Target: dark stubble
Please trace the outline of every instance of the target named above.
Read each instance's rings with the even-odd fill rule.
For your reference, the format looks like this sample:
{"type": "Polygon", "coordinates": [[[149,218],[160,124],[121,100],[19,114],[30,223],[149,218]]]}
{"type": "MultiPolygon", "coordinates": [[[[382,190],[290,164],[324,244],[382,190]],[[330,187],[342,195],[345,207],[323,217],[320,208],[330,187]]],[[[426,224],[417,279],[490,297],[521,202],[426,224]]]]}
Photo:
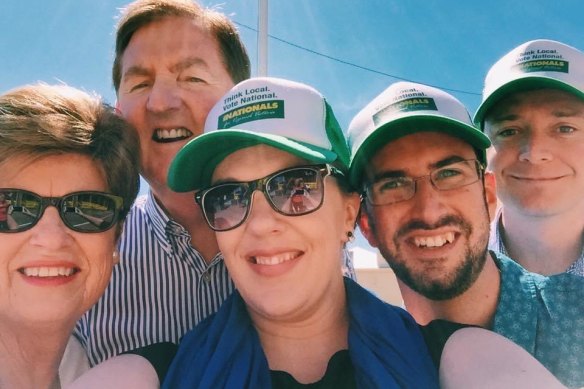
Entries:
{"type": "MultiPolygon", "coordinates": [[[[473,244],[469,241],[473,231],[473,226],[461,217],[456,215],[445,215],[433,225],[415,219],[400,228],[394,235],[392,239],[397,250],[393,251],[381,244],[379,250],[398,278],[413,290],[431,300],[447,300],[458,296],[465,292],[476,280],[484,267],[487,257],[487,249],[489,233],[489,221],[488,216],[481,217],[481,222],[476,225],[477,242],[473,244]],[[408,258],[401,257],[399,238],[414,230],[432,230],[446,226],[453,226],[458,228],[466,239],[466,248],[459,264],[447,275],[439,279],[433,278],[424,272],[415,272],[408,268],[408,258]]],[[[371,227],[375,235],[379,237],[375,224],[373,222],[371,227]]],[[[447,258],[436,258],[438,264],[447,258]]],[[[377,241],[382,242],[382,238],[377,241]]]]}

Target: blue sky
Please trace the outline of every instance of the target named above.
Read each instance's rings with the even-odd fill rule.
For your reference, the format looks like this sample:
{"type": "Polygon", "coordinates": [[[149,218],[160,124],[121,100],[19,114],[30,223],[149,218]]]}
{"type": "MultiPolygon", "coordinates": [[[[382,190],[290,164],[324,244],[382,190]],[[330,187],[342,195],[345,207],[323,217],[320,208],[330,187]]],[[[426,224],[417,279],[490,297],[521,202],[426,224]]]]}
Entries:
{"type": "MultiPolygon", "coordinates": [[[[326,96],[333,107],[341,126],[346,128],[352,117],[368,102],[397,79],[388,75],[467,93],[449,91],[463,102],[472,114],[479,105],[484,75],[495,61],[514,47],[528,40],[543,38],[558,40],[584,50],[584,3],[579,0],[484,1],[422,0],[269,0],[269,33],[278,39],[269,39],[268,75],[292,79],[312,85],[326,96]],[[309,49],[358,66],[353,66],[312,53],[309,49]]],[[[64,82],[70,85],[98,93],[112,104],[115,100],[110,74],[113,53],[115,16],[127,0],[1,0],[0,5],[0,93],[23,84],[41,81],[51,83],[64,82]]],[[[224,1],[202,0],[205,6],[217,6],[237,23],[252,60],[252,75],[256,75],[257,43],[255,29],[257,25],[257,0],[224,1]]],[[[361,237],[357,244],[366,246],[361,237]]]]}

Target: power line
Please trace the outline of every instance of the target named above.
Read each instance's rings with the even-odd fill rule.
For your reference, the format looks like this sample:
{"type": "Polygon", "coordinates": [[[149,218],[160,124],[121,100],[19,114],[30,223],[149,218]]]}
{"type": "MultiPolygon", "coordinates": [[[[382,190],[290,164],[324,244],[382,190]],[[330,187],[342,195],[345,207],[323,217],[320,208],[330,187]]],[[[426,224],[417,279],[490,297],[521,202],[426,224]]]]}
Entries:
{"type": "MultiPolygon", "coordinates": [[[[376,74],[381,75],[395,79],[404,81],[420,83],[420,82],[392,74],[366,67],[319,52],[283,39],[270,34],[268,34],[269,37],[275,40],[302,50],[330,60],[376,74]]],[[[445,87],[437,85],[427,84],[423,84],[451,92],[479,96],[482,94],[480,93],[445,87]]],[[[237,25],[257,33],[257,29],[241,23],[231,20],[237,25]]]]}

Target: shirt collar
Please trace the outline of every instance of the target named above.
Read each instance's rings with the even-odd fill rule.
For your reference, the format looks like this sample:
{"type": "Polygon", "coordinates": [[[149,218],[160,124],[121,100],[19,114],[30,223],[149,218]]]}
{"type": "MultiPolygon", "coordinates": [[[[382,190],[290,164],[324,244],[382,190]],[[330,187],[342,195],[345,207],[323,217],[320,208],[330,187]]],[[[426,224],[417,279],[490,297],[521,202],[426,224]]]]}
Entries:
{"type": "MultiPolygon", "coordinates": [[[[497,211],[495,218],[491,225],[491,232],[489,240],[489,247],[494,250],[508,257],[509,255],[504,243],[503,238],[504,228],[502,222],[502,206],[497,211]]],[[[584,244],[582,251],[578,259],[572,263],[566,271],[568,273],[572,273],[577,275],[584,276],[584,244]]]]}

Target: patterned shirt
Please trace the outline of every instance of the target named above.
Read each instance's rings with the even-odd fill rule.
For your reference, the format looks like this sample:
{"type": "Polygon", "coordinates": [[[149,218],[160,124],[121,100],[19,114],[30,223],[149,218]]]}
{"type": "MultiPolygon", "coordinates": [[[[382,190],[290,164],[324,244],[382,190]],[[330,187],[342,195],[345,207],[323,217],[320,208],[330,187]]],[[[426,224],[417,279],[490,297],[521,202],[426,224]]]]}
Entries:
{"type": "Polygon", "coordinates": [[[115,355],[154,343],[163,342],[177,343],[183,334],[209,315],[217,310],[226,297],[235,289],[219,254],[208,265],[199,253],[192,247],[190,234],[181,225],[169,219],[150,192],[137,200],[127,218],[119,245],[120,263],[114,267],[112,278],[104,295],[93,308],[80,319],[75,330],[75,335],[87,351],[91,366],[115,355]]]}
{"type": "Polygon", "coordinates": [[[561,273],[551,276],[544,276],[527,271],[514,261],[503,255],[492,252],[501,273],[501,285],[499,301],[496,311],[493,330],[520,345],[537,359],[565,385],[572,387],[584,387],[584,278],[566,273],[561,273]]]}
{"type": "MultiPolygon", "coordinates": [[[[500,207],[494,220],[491,224],[491,230],[488,249],[499,252],[505,255],[505,256],[509,256],[508,252],[504,244],[503,237],[502,213],[501,209],[500,207]]],[[[583,249],[579,257],[566,271],[568,273],[575,274],[580,276],[584,276],[584,244],[583,249]]]]}

